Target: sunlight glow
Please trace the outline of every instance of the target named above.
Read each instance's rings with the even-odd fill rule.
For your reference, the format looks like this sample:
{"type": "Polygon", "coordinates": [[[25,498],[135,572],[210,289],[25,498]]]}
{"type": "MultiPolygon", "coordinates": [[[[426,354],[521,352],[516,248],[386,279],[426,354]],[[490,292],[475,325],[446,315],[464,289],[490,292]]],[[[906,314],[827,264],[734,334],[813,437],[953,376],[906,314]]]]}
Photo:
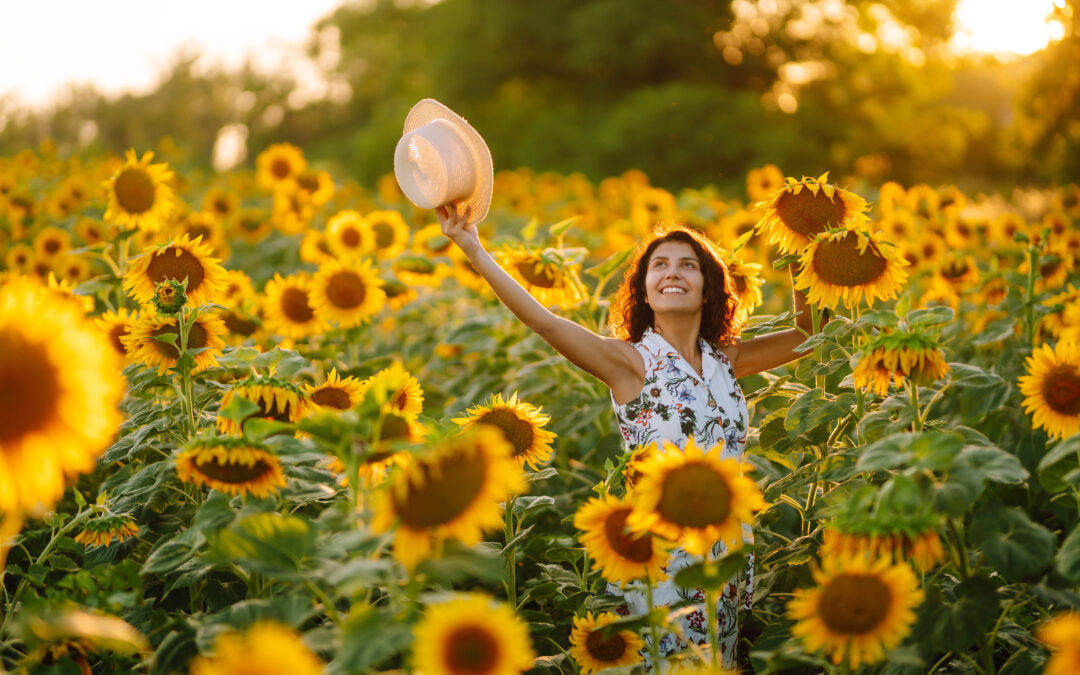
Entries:
{"type": "Polygon", "coordinates": [[[1007,56],[1016,56],[1029,54],[1039,50],[1063,36],[1064,28],[1060,22],[1052,19],[1054,0],[959,0],[954,16],[955,33],[951,43],[956,51],[964,53],[977,52],[1007,56]]]}

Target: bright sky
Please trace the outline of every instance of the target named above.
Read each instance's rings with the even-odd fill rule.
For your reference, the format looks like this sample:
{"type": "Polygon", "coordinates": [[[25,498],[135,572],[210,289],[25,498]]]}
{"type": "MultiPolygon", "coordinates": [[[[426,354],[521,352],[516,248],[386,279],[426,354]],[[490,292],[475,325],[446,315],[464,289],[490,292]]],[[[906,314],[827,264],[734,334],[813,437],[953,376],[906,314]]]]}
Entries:
{"type": "Polygon", "coordinates": [[[72,0],[2,0],[4,30],[0,45],[0,97],[12,95],[25,104],[37,105],[46,104],[67,81],[90,82],[105,92],[114,93],[128,89],[146,90],[152,87],[182,45],[197,48],[209,63],[241,64],[246,54],[255,50],[280,56],[285,46],[301,44],[313,23],[341,4],[342,0],[72,0]]]}
{"type": "Polygon", "coordinates": [[[992,53],[1003,55],[1020,55],[1032,53],[1046,46],[1050,41],[1060,39],[1064,34],[1064,27],[1056,21],[1048,21],[1056,5],[1063,6],[1062,0],[981,0],[960,0],[957,6],[955,16],[956,29],[952,44],[960,51],[992,53]]]}

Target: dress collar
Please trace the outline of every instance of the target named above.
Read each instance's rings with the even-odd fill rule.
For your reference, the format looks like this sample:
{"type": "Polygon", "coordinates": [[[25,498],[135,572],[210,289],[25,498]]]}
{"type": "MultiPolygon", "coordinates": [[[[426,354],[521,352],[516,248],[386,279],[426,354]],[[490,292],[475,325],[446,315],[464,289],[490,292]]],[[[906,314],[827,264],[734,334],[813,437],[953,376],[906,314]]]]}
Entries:
{"type": "Polygon", "coordinates": [[[702,383],[702,375],[705,383],[710,382],[719,364],[712,346],[704,338],[699,337],[699,344],[702,354],[702,373],[699,375],[683,356],[661,335],[649,326],[645,331],[640,341],[652,353],[657,357],[671,359],[675,366],[691,377],[697,382],[702,383]]]}

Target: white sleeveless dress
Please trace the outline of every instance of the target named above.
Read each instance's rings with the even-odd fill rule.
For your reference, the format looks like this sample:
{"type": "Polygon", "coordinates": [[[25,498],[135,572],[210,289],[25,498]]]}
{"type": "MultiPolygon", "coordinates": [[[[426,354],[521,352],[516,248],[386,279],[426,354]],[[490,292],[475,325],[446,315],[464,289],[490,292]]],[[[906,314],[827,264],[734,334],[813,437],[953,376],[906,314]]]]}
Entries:
{"type": "MultiPolygon", "coordinates": [[[[699,448],[709,449],[723,442],[722,458],[742,459],[748,428],[748,412],[745,400],[727,356],[701,338],[702,373],[698,373],[660,334],[649,327],[639,343],[632,343],[645,360],[645,379],[640,395],[622,406],[612,401],[627,452],[643,445],[668,441],[683,449],[691,435],[699,448]]],[[[653,587],[653,602],[655,607],[673,607],[677,604],[698,603],[694,610],[681,612],[677,621],[683,634],[668,633],[660,641],[659,652],[663,657],[686,648],[690,643],[708,645],[704,590],[677,587],[673,581],[676,572],[701,560],[677,547],[665,567],[667,578],[653,587]]],[[[735,667],[740,605],[748,613],[753,600],[753,559],[750,555],[746,568],[725,586],[717,605],[718,630],[723,666],[735,667]]],[[[609,583],[608,592],[623,596],[625,603],[616,610],[621,614],[646,614],[644,594],[609,583]]],[[[713,555],[723,555],[728,547],[722,542],[716,542],[713,555]]],[[[751,526],[743,524],[744,541],[752,542],[751,526]]]]}

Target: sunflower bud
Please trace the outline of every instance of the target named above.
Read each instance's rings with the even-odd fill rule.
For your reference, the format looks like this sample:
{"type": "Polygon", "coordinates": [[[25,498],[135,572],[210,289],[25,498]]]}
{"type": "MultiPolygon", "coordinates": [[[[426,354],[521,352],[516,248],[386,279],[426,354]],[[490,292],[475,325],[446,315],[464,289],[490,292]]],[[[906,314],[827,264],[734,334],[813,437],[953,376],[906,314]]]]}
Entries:
{"type": "Polygon", "coordinates": [[[182,309],[187,302],[186,287],[186,280],[182,282],[171,279],[167,279],[156,284],[155,291],[152,301],[158,312],[165,315],[175,315],[182,309]]]}

